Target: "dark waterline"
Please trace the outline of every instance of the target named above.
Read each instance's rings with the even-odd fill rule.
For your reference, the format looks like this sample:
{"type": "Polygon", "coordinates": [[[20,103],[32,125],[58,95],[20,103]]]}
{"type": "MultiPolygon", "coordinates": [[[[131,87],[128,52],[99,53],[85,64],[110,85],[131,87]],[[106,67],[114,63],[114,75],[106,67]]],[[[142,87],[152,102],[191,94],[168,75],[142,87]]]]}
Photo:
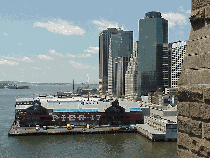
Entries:
{"type": "Polygon", "coordinates": [[[0,109],[1,113],[0,122],[0,137],[1,135],[0,144],[0,157],[134,157],[151,158],[156,157],[161,158],[176,158],[176,142],[152,142],[140,135],[136,133],[107,134],[83,135],[62,135],[40,136],[31,136],[9,137],[7,135],[11,125],[14,120],[15,97],[19,94],[19,97],[33,97],[33,94],[54,94],[58,91],[72,91],[72,86],[62,85],[46,85],[42,86],[30,85],[31,89],[0,89],[0,109]]]}

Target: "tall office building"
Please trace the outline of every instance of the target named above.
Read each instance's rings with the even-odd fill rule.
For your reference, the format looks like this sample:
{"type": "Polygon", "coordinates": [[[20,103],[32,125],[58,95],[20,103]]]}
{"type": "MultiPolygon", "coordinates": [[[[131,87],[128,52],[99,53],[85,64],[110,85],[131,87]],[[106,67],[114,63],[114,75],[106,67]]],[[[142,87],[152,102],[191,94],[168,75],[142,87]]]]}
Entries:
{"type": "Polygon", "coordinates": [[[134,44],[134,48],[133,53],[131,56],[130,60],[128,64],[127,70],[125,76],[125,98],[129,100],[136,100],[137,98],[137,89],[138,91],[137,84],[137,75],[138,73],[137,68],[137,64],[138,48],[138,42],[137,40],[134,44]]]}
{"type": "Polygon", "coordinates": [[[168,81],[169,85],[168,88],[171,88],[171,68],[172,66],[171,65],[172,61],[171,63],[172,59],[172,44],[174,43],[169,43],[168,46],[168,66],[169,64],[168,71],[168,81]]]}
{"type": "Polygon", "coordinates": [[[161,13],[159,12],[147,12],[149,13],[145,13],[145,15],[144,19],[140,19],[139,22],[139,36],[138,51],[139,51],[137,59],[138,63],[138,98],[142,95],[148,95],[149,92],[156,91],[163,91],[165,87],[169,87],[168,74],[168,66],[169,68],[168,59],[168,21],[165,19],[161,17],[161,13]]]}
{"type": "Polygon", "coordinates": [[[125,95],[125,76],[129,60],[130,57],[128,56],[119,56],[121,57],[116,57],[114,63],[114,74],[113,78],[114,82],[113,92],[113,96],[120,97],[126,96],[125,95]]]}
{"type": "Polygon", "coordinates": [[[131,43],[130,34],[125,34],[119,33],[117,34],[112,34],[110,40],[109,49],[109,53],[108,72],[108,94],[111,96],[117,96],[124,95],[125,93],[125,74],[129,58],[132,52],[132,51],[129,47],[131,43]],[[118,86],[120,79],[121,81],[121,87],[118,87],[117,84],[118,86]],[[117,80],[117,76],[121,78],[119,78],[117,80]]]}
{"type": "Polygon", "coordinates": [[[172,43],[171,49],[172,47],[171,54],[172,54],[171,57],[171,88],[177,88],[178,86],[179,77],[181,73],[182,65],[186,50],[187,45],[187,41],[179,41],[172,43]]]}
{"type": "Polygon", "coordinates": [[[133,47],[133,31],[124,31],[119,28],[120,29],[112,28],[107,28],[107,29],[100,32],[99,37],[99,91],[100,95],[106,95],[108,91],[112,90],[114,82],[113,80],[114,68],[114,59],[118,56],[128,56],[132,53],[133,47]],[[109,87],[108,84],[108,80],[109,82],[109,87]],[[109,58],[109,54],[110,52],[110,56],[109,58]]]}

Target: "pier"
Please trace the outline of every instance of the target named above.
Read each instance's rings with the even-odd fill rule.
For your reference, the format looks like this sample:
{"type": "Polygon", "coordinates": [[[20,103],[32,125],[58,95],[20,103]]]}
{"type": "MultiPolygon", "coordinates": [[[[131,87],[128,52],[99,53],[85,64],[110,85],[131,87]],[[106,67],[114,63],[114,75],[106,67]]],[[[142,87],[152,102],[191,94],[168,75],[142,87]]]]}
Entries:
{"type": "Polygon", "coordinates": [[[133,129],[134,130],[128,129],[126,129],[122,130],[121,127],[103,127],[91,128],[91,129],[83,127],[77,127],[69,130],[65,127],[52,127],[45,130],[42,128],[39,129],[41,130],[36,130],[36,128],[34,127],[18,127],[14,125],[13,124],[9,132],[8,133],[9,136],[19,136],[36,135],[49,135],[66,134],[100,134],[117,133],[136,133],[137,131],[133,129]]]}
{"type": "Polygon", "coordinates": [[[65,127],[67,126],[53,127],[49,127],[46,129],[41,128],[38,130],[37,131],[35,127],[19,127],[15,125],[12,125],[10,131],[8,132],[8,136],[21,136],[40,135],[60,135],[65,134],[63,135],[72,134],[103,134],[122,133],[138,133],[152,141],[177,141],[177,139],[166,139],[166,133],[163,132],[158,130],[153,129],[152,127],[145,124],[138,124],[136,125],[137,129],[130,129],[132,128],[125,129],[121,129],[121,127],[103,127],[89,128],[91,129],[84,127],[76,127],[72,129],[69,130],[65,127]]]}
{"type": "Polygon", "coordinates": [[[136,125],[137,129],[137,133],[138,133],[144,136],[150,140],[153,141],[177,141],[177,139],[175,138],[168,138],[166,137],[166,133],[162,132],[164,131],[156,130],[152,127],[146,124],[138,124],[136,125]]]}

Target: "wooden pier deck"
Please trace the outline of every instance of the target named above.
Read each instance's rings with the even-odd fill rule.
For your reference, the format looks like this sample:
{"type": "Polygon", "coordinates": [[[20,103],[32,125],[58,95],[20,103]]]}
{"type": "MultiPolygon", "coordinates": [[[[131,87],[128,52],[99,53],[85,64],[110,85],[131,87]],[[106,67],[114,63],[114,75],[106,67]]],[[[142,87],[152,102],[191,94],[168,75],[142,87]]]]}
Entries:
{"type": "Polygon", "coordinates": [[[66,128],[60,128],[48,129],[44,130],[42,127],[40,130],[36,130],[35,127],[22,127],[12,126],[9,132],[8,133],[9,136],[18,136],[35,135],[48,135],[65,134],[98,134],[115,133],[134,133],[137,131],[135,130],[129,130],[131,129],[125,130],[120,130],[120,127],[102,127],[93,129],[92,127],[91,129],[85,128],[76,128],[69,130],[66,128]]]}
{"type": "Polygon", "coordinates": [[[38,135],[49,135],[68,134],[100,134],[119,133],[138,133],[144,136],[150,140],[153,141],[177,141],[177,139],[166,139],[166,135],[164,132],[157,130],[156,130],[149,126],[145,124],[137,124],[136,127],[137,129],[134,130],[128,129],[121,130],[121,127],[100,127],[88,129],[88,128],[77,127],[69,130],[65,127],[52,127],[45,130],[43,128],[39,128],[41,129],[37,131],[35,127],[17,127],[16,125],[12,125],[11,128],[8,133],[9,136],[19,136],[38,135]]]}

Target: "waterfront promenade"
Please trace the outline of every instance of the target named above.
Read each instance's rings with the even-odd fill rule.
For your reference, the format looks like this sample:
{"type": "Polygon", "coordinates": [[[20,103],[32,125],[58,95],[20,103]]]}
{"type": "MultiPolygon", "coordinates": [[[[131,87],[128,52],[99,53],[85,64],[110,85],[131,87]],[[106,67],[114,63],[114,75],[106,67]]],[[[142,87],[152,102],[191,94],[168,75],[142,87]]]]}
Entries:
{"type": "Polygon", "coordinates": [[[137,132],[144,136],[153,141],[156,141],[165,140],[166,134],[164,132],[156,130],[152,127],[146,124],[138,124],[136,125],[137,129],[137,132]]]}
{"type": "Polygon", "coordinates": [[[12,125],[10,130],[8,133],[9,136],[18,136],[37,135],[50,135],[69,134],[100,134],[119,133],[138,133],[144,136],[150,140],[153,141],[176,141],[176,139],[166,139],[166,133],[162,132],[163,131],[156,130],[150,126],[145,124],[136,124],[137,130],[128,128],[126,129],[121,129],[121,127],[109,127],[111,126],[105,127],[99,127],[101,126],[94,128],[78,127],[69,130],[65,127],[67,126],[55,127],[51,127],[45,130],[42,128],[41,128],[38,130],[37,131],[35,127],[17,127],[16,125],[12,125]]]}
{"type": "Polygon", "coordinates": [[[33,135],[46,135],[63,134],[98,134],[115,133],[119,133],[126,132],[124,133],[134,132],[132,133],[136,132],[135,130],[125,129],[126,130],[121,130],[121,127],[97,127],[93,129],[93,128],[77,127],[69,130],[65,127],[67,126],[57,127],[52,127],[54,128],[44,130],[42,127],[40,130],[36,130],[35,127],[18,127],[14,125],[13,125],[10,130],[8,134],[10,136],[16,136],[33,135]]]}

